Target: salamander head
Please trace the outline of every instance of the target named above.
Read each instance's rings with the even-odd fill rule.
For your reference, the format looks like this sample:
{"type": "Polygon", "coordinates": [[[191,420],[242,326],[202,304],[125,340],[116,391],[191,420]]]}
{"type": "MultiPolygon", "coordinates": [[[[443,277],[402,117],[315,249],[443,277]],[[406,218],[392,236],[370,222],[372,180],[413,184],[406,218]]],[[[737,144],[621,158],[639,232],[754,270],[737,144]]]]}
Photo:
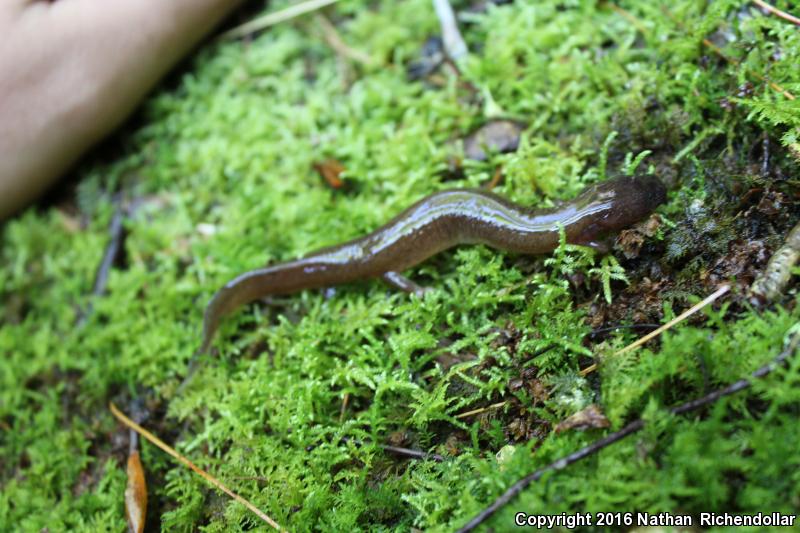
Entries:
{"type": "Polygon", "coordinates": [[[597,206],[597,211],[587,217],[586,223],[582,224],[577,235],[573,236],[572,242],[590,242],[609,234],[615,233],[644,219],[666,200],[666,188],[656,176],[617,178],[600,183],[582,193],[578,201],[588,206],[593,205],[597,206]]]}
{"type": "Polygon", "coordinates": [[[617,231],[644,219],[660,205],[666,201],[666,188],[656,176],[648,176],[639,178],[627,177],[610,180],[599,185],[598,189],[614,193],[613,206],[600,223],[607,231],[617,231]]]}

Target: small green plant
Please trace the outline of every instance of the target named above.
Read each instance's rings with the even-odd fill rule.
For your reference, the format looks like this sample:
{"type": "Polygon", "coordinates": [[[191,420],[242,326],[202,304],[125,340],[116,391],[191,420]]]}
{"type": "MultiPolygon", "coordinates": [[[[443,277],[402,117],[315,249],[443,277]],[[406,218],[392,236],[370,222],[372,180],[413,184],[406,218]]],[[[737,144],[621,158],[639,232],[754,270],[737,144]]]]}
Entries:
{"type": "Polygon", "coordinates": [[[619,263],[617,259],[613,255],[607,254],[600,259],[600,266],[591,268],[587,271],[590,276],[599,276],[603,287],[603,292],[606,302],[610,304],[612,301],[611,280],[615,280],[622,281],[628,284],[630,283],[625,274],[625,269],[619,263]]]}
{"type": "MultiPolygon", "coordinates": [[[[612,131],[608,135],[603,143],[599,156],[598,171],[601,181],[607,179],[607,171],[608,153],[614,141],[618,135],[618,132],[612,131]]],[[[628,165],[626,163],[626,171],[628,165]]]]}
{"type": "Polygon", "coordinates": [[[622,168],[623,173],[628,176],[633,176],[639,166],[642,162],[648,155],[652,154],[652,150],[645,150],[639,153],[634,159],[631,152],[626,153],[622,168]]]}

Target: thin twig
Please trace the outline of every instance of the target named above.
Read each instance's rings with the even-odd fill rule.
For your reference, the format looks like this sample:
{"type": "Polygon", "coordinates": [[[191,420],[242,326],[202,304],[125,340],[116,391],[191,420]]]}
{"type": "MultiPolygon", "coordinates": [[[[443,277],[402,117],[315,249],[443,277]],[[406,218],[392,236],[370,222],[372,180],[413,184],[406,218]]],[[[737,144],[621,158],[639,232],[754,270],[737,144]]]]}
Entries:
{"type": "Polygon", "coordinates": [[[469,411],[455,415],[454,418],[460,419],[465,418],[491,410],[499,408],[504,406],[509,402],[503,401],[480,408],[469,411]]]}
{"type": "Polygon", "coordinates": [[[133,429],[129,427],[129,455],[136,451],[138,451],[139,447],[139,442],[138,433],[133,429]]]}
{"type": "MultiPolygon", "coordinates": [[[[419,450],[376,443],[377,446],[383,450],[403,456],[416,459],[427,460],[433,460],[437,462],[442,462],[445,460],[443,456],[439,454],[429,453],[419,450]]],[[[363,446],[368,443],[349,437],[343,437],[342,442],[350,442],[359,447],[363,446]]]]}
{"type": "Polygon", "coordinates": [[[498,165],[490,181],[485,187],[489,191],[493,190],[495,187],[499,185],[502,180],[503,176],[503,165],[498,165]]]}
{"type": "Polygon", "coordinates": [[[340,410],[339,421],[339,423],[342,423],[348,407],[350,395],[349,392],[345,392],[343,396],[342,402],[340,410]]]}
{"type": "Polygon", "coordinates": [[[437,462],[444,462],[444,457],[439,454],[433,454],[417,450],[407,448],[388,445],[379,445],[383,450],[403,456],[416,459],[433,460],[437,462]]]}
{"type": "Polygon", "coordinates": [[[753,0],[753,2],[765,10],[775,15],[796,25],[800,26],[800,19],[773,6],[761,0],[753,0]]]}
{"type": "Polygon", "coordinates": [[[626,10],[620,7],[613,3],[608,3],[610,8],[615,11],[626,19],[643,34],[648,34],[648,28],[640,21],[636,17],[626,10]]]}
{"type": "Polygon", "coordinates": [[[789,231],[782,246],[770,258],[765,268],[750,287],[751,301],[756,307],[776,299],[783,294],[792,276],[792,269],[800,258],[800,222],[789,231]]]}
{"type": "Polygon", "coordinates": [[[105,293],[111,269],[119,256],[125,236],[125,231],[123,223],[125,212],[122,202],[121,196],[117,195],[114,201],[116,208],[109,227],[109,240],[100,263],[96,271],[91,298],[85,309],[79,312],[76,322],[76,327],[82,327],[93,311],[93,300],[100,297],[105,293]]]}
{"type": "Polygon", "coordinates": [[[96,273],[92,295],[96,297],[102,296],[106,289],[110,271],[120,251],[124,235],[123,216],[124,209],[121,204],[121,200],[118,200],[118,205],[111,222],[109,230],[110,238],[102,259],[96,273]]]}
{"type": "Polygon", "coordinates": [[[458,28],[455,15],[449,0],[433,0],[434,7],[439,20],[442,33],[442,39],[445,51],[448,57],[457,63],[460,59],[468,54],[468,48],[458,28]]]}
{"type": "Polygon", "coordinates": [[[223,33],[218,37],[221,39],[235,39],[250,35],[274,25],[322,8],[334,3],[338,0],[308,0],[276,12],[266,14],[234,28],[223,33]]]}
{"type": "MultiPolygon", "coordinates": [[[[611,355],[613,357],[626,353],[638,347],[664,332],[703,308],[712,303],[730,290],[730,285],[723,285],[716,291],[672,320],[648,334],[642,337],[611,355]]],[[[596,362],[588,367],[581,370],[580,374],[584,376],[596,370],[598,366],[596,362]]]]}
{"type": "MultiPolygon", "coordinates": [[[[548,472],[562,469],[613,444],[642,429],[645,425],[644,419],[639,419],[630,423],[618,431],[608,435],[524,477],[509,488],[488,507],[482,511],[461,528],[457,533],[465,533],[473,530],[494,514],[498,510],[505,505],[532,483],[538,480],[548,472]]],[[[786,348],[770,362],[753,372],[749,378],[742,379],[728,386],[712,392],[704,396],[670,409],[670,414],[677,415],[687,413],[713,403],[722,397],[730,395],[745,389],[752,385],[753,380],[764,377],[787,361],[795,352],[800,338],[800,334],[796,333],[791,336],[786,348]]]]}
{"type": "Polygon", "coordinates": [[[623,324],[601,328],[598,328],[591,331],[587,336],[591,338],[595,337],[602,334],[617,331],[623,329],[648,329],[653,330],[657,329],[662,326],[658,324],[641,323],[643,324],[623,324]]]}
{"type": "Polygon", "coordinates": [[[343,41],[335,27],[328,18],[321,14],[316,14],[315,20],[322,30],[323,36],[326,42],[339,56],[362,64],[369,67],[375,63],[373,59],[367,54],[359,50],[354,49],[350,47],[343,41]]]}
{"type": "Polygon", "coordinates": [[[125,425],[137,432],[149,441],[173,457],[238,502],[242,504],[257,516],[278,531],[287,531],[276,522],[250,502],[229,489],[212,475],[204,471],[153,434],[134,422],[124,414],[112,403],[108,404],[113,415],[125,425]]]}

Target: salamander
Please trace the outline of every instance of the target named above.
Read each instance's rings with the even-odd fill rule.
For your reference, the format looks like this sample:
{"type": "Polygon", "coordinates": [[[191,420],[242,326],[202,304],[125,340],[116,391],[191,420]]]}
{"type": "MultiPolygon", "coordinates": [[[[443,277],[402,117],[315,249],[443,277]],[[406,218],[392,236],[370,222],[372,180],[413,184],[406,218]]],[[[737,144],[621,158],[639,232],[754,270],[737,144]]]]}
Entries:
{"type": "Polygon", "coordinates": [[[423,289],[399,273],[442,251],[460,244],[483,244],[496,249],[523,254],[542,254],[554,250],[559,244],[559,228],[563,227],[568,243],[591,246],[602,251],[608,251],[601,239],[644,218],[666,199],[666,189],[658,178],[650,176],[643,178],[624,177],[606,181],[587,188],[573,200],[552,208],[534,209],[521,206],[490,192],[467,189],[453,189],[434,193],[420,200],[376,230],[362,237],[315,251],[301,258],[246,272],[231,280],[216,292],[205,309],[201,353],[208,349],[222,318],[241,306],[269,295],[286,294],[308,289],[326,287],[368,278],[380,277],[393,286],[406,291],[419,293],[423,289]]]}

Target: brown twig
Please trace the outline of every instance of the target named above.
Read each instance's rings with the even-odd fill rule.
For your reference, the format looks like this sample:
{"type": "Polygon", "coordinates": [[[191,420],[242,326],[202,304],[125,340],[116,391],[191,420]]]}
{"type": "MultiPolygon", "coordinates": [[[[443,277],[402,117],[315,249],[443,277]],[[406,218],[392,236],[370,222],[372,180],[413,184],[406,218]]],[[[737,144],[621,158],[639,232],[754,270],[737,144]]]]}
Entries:
{"type": "Polygon", "coordinates": [[[255,33],[274,25],[322,8],[334,3],[338,0],[308,0],[281,10],[258,17],[223,33],[218,37],[221,39],[235,39],[247,36],[255,33]]]}
{"type": "Polygon", "coordinates": [[[232,491],[213,476],[198,467],[187,458],[165,443],[153,434],[134,422],[124,414],[113,403],[109,403],[109,407],[113,415],[126,426],[134,430],[146,439],[183,464],[205,479],[210,483],[244,506],[265,522],[278,531],[286,531],[280,525],[250,502],[232,491]]]}
{"type": "Polygon", "coordinates": [[[753,4],[754,3],[763,9],[770,13],[775,15],[796,25],[800,26],[800,18],[796,17],[777,8],[761,0],[753,0],[753,4]]]}
{"type": "MultiPolygon", "coordinates": [[[[730,290],[730,285],[723,285],[716,291],[704,299],[659,328],[642,337],[611,355],[613,357],[626,353],[638,347],[684,320],[693,314],[715,301],[730,290]]],[[[597,362],[581,370],[580,374],[584,376],[596,370],[598,367],[597,362]]]]}
{"type": "MultiPolygon", "coordinates": [[[[505,505],[532,483],[540,479],[545,474],[549,472],[562,469],[611,445],[640,430],[646,425],[644,419],[638,419],[630,423],[618,431],[610,434],[520,479],[490,505],[459,529],[458,533],[465,533],[473,530],[494,514],[498,510],[505,505]]],[[[704,396],[670,409],[670,414],[677,415],[690,412],[715,402],[721,398],[735,393],[750,387],[755,379],[762,378],[786,362],[795,352],[800,338],[800,334],[794,333],[791,337],[786,348],[771,361],[753,372],[750,377],[739,380],[726,387],[714,391],[704,396]]]]}
{"type": "Polygon", "coordinates": [[[613,3],[608,3],[609,7],[629,21],[640,33],[644,34],[648,34],[648,28],[638,19],[628,11],[613,3]]]}
{"type": "Polygon", "coordinates": [[[465,418],[505,406],[509,402],[503,401],[480,408],[469,411],[455,415],[454,418],[460,419],[465,418]]]}
{"type": "Polygon", "coordinates": [[[490,191],[492,190],[501,183],[503,176],[503,166],[499,165],[495,170],[490,182],[486,185],[486,189],[490,191]]]}
{"type": "Polygon", "coordinates": [[[315,17],[315,21],[320,27],[325,41],[339,56],[362,64],[366,66],[372,66],[375,62],[368,54],[350,47],[343,41],[335,27],[326,16],[318,13],[315,17]]]}

